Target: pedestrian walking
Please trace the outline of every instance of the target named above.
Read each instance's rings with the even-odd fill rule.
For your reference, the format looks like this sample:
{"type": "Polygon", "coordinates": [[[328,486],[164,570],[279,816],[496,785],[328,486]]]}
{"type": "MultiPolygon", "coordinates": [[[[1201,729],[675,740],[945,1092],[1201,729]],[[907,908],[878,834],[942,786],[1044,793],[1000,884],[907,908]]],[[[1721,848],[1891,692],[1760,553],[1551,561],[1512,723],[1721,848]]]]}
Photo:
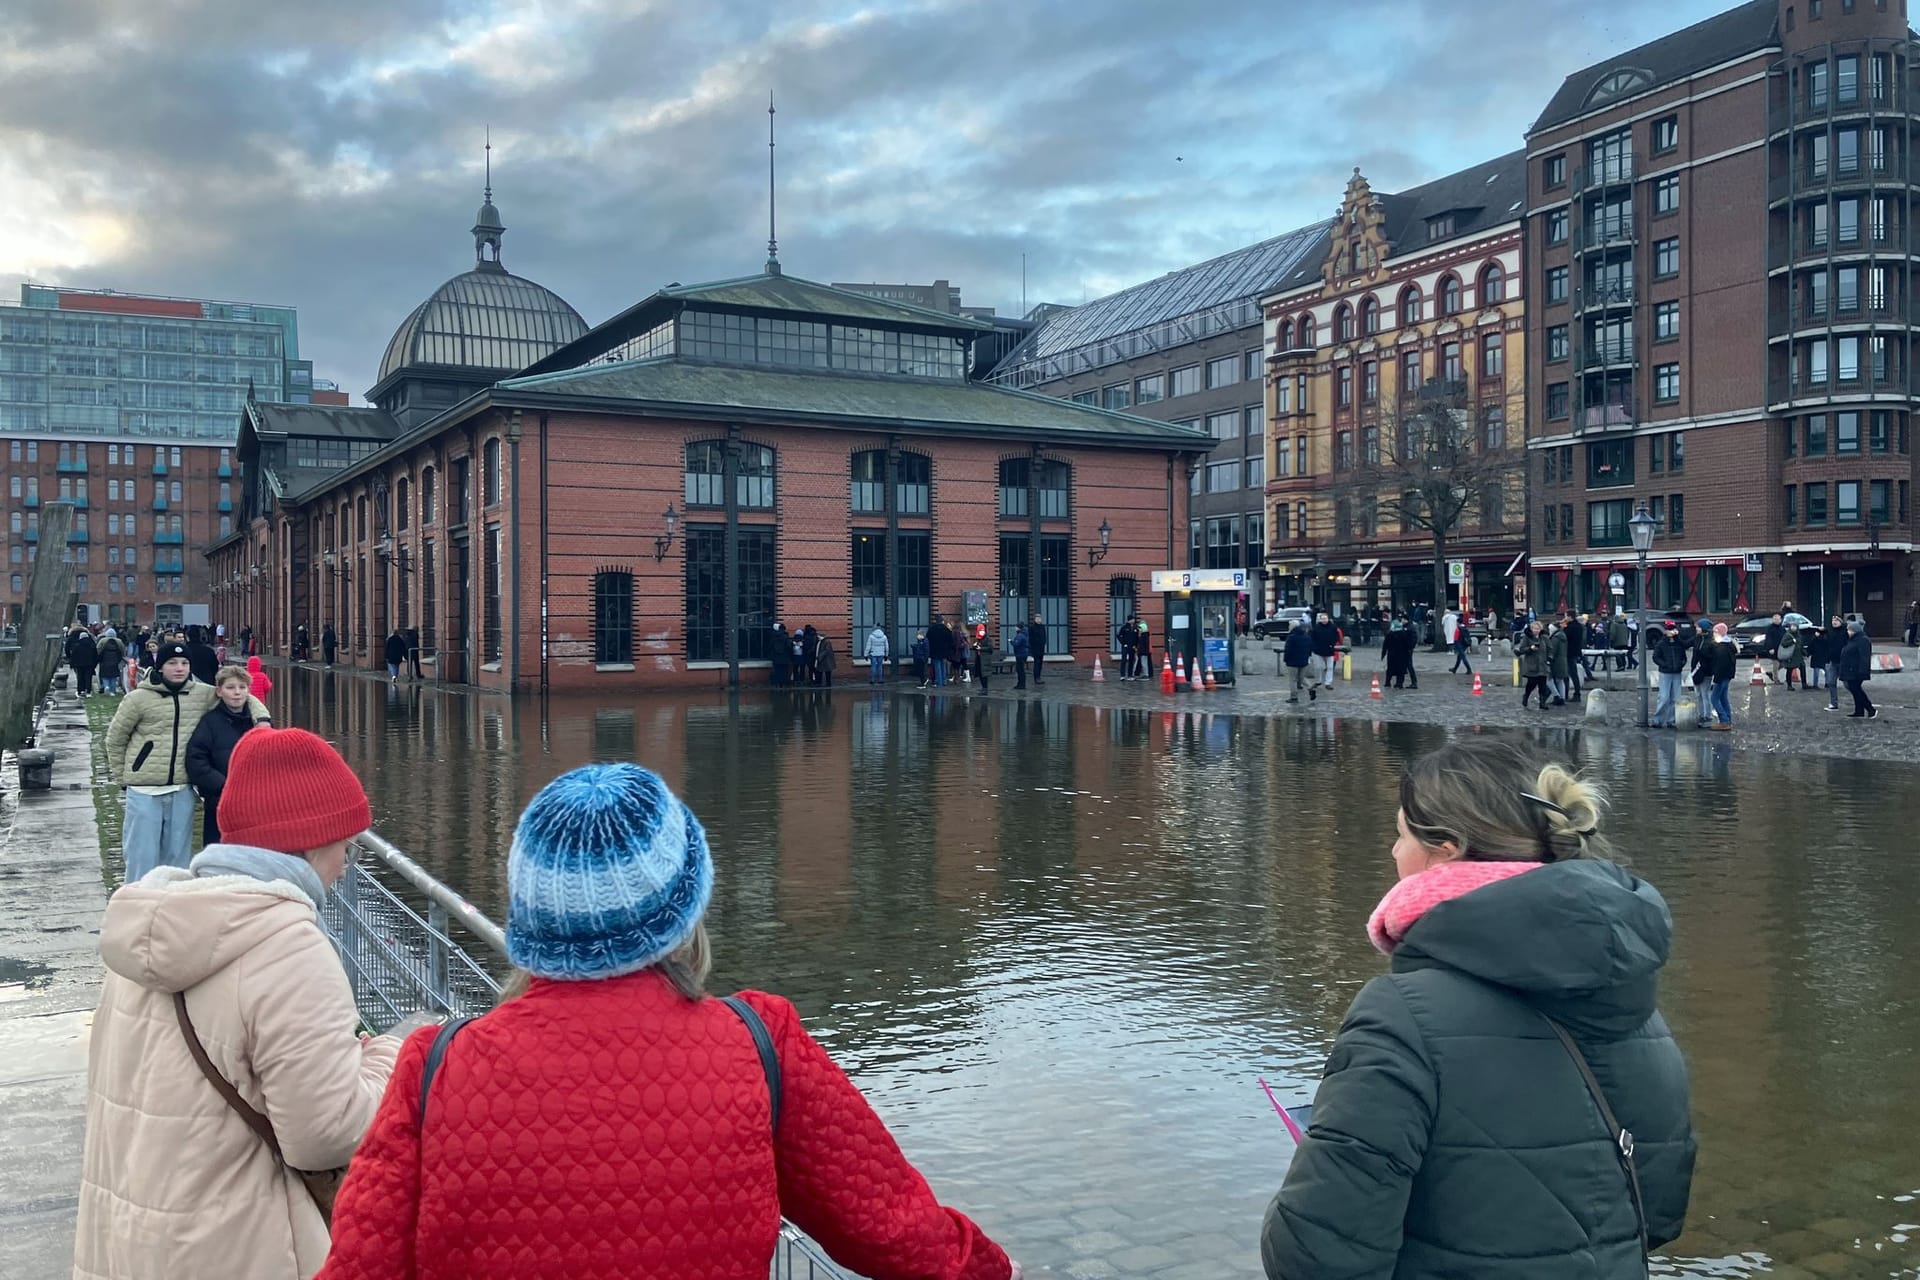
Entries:
{"type": "Polygon", "coordinates": [[[1831,614],[1829,624],[1825,631],[1824,646],[1825,673],[1829,695],[1828,711],[1839,711],[1838,694],[1840,678],[1839,667],[1849,636],[1847,626],[1839,613],[1831,614]]]}
{"type": "Polygon", "coordinates": [[[404,633],[406,639],[408,659],[411,667],[412,678],[417,681],[424,679],[421,664],[421,637],[418,628],[408,628],[404,633]]]}
{"type": "Polygon", "coordinates": [[[1908,647],[1913,647],[1920,643],[1920,601],[1912,601],[1905,614],[1905,642],[1908,647]]]}
{"type": "Polygon", "coordinates": [[[1619,672],[1638,667],[1638,659],[1635,653],[1634,628],[1630,627],[1625,616],[1617,611],[1607,625],[1606,634],[1606,643],[1611,650],[1612,670],[1619,672]]]}
{"type": "Polygon", "coordinates": [[[1711,704],[1715,718],[1714,729],[1718,731],[1732,731],[1732,714],[1730,700],[1730,687],[1737,670],[1738,647],[1728,634],[1726,623],[1717,623],[1713,629],[1713,638],[1710,648],[1709,673],[1711,681],[1711,704]]]}
{"type": "Polygon", "coordinates": [[[109,625],[97,640],[98,673],[102,693],[117,695],[124,692],[126,649],[115,628],[109,625]]]}
{"type": "Polygon", "coordinates": [[[1311,630],[1312,651],[1315,658],[1321,683],[1328,689],[1333,688],[1335,659],[1339,645],[1340,633],[1327,612],[1321,610],[1311,630]]]}
{"type": "Polygon", "coordinates": [[[337,650],[337,637],[331,622],[323,624],[321,639],[323,661],[325,666],[330,667],[334,664],[337,650]]]}
{"type": "Polygon", "coordinates": [[[1036,689],[1043,681],[1043,663],[1049,651],[1048,640],[1048,629],[1041,614],[1035,612],[1027,628],[1029,656],[1032,666],[1032,679],[1036,689]]]}
{"type": "Polygon", "coordinates": [[[837,655],[829,637],[820,633],[815,633],[814,682],[817,686],[831,690],[837,663],[837,655]]]}
{"type": "Polygon", "coordinates": [[[262,659],[257,655],[247,657],[247,670],[250,681],[250,691],[253,697],[264,705],[266,698],[272,693],[273,683],[263,670],[262,659]]]}
{"type": "MultiPolygon", "coordinates": [[[[217,699],[212,686],[194,680],[184,644],[170,643],[159,650],[154,676],[124,697],[107,731],[105,753],[112,783],[125,789],[125,810],[122,837],[125,882],[135,882],[159,865],[185,867],[189,860],[194,799],[186,767],[186,750],[199,721],[217,699]]],[[[257,715],[266,716],[265,705],[250,704],[257,715]]]]}
{"type": "Polygon", "coordinates": [[[1150,633],[1147,623],[1136,615],[1132,620],[1137,633],[1135,638],[1136,668],[1140,679],[1152,680],[1155,675],[1152,659],[1150,633]]]}
{"type": "Polygon", "coordinates": [[[94,674],[99,662],[97,641],[85,625],[75,624],[69,632],[64,645],[64,657],[76,676],[76,691],[83,697],[91,693],[94,674]]]}
{"type": "Polygon", "coordinates": [[[1313,661],[1313,643],[1310,629],[1304,626],[1296,625],[1289,629],[1283,644],[1282,662],[1292,673],[1289,703],[1298,703],[1301,690],[1306,689],[1310,701],[1317,700],[1317,683],[1308,673],[1313,661]]]}
{"type": "Polygon", "coordinates": [[[356,1036],[361,1016],[337,954],[316,913],[346,868],[349,839],[370,825],[369,805],[356,776],[324,740],[295,728],[245,733],[232,752],[221,812],[226,840],[197,854],[190,868],[166,867],[115,892],[106,908],[99,942],[106,973],[88,1044],[87,1107],[73,1274],[79,1280],[185,1277],[207,1280],[308,1277],[318,1271],[329,1249],[327,1224],[300,1171],[329,1171],[346,1165],[375,1113],[401,1042],[397,1035],[356,1036]],[[274,1133],[272,1148],[248,1114],[274,1133]]]}
{"type": "Polygon", "coordinates": [[[507,857],[507,954],[518,970],[499,1006],[479,1019],[411,1037],[335,1207],[333,1249],[320,1280],[450,1280],[468,1276],[765,1278],[773,1258],[782,1214],[821,1240],[840,1264],[863,1275],[1005,1280],[1020,1272],[976,1223],[940,1203],[866,1100],[782,998],[752,990],[721,1001],[706,994],[712,948],[703,921],[713,890],[714,862],[702,824],[656,775],[632,763],[575,768],[541,789],[520,818],[507,857]]]}
{"type": "Polygon", "coordinates": [[[311,660],[311,646],[307,624],[301,623],[295,629],[293,640],[293,657],[295,661],[306,662],[311,660]]]}
{"type": "Polygon", "coordinates": [[[875,625],[869,632],[864,645],[863,654],[868,660],[870,665],[870,684],[877,686],[883,682],[885,663],[889,654],[889,639],[883,626],[875,625]]]}
{"type": "Polygon", "coordinates": [[[1401,779],[1394,860],[1397,879],[1368,918],[1367,935],[1389,966],[1353,999],[1315,1096],[1312,1122],[1263,1221],[1262,1258],[1268,1280],[1325,1280],[1329,1277],[1581,1277],[1616,1280],[1647,1275],[1646,1252],[1678,1238],[1684,1223],[1697,1151],[1684,1058],[1657,1006],[1658,981],[1672,947],[1672,913],[1655,887],[1613,862],[1600,824],[1601,798],[1592,786],[1508,738],[1466,736],[1412,762],[1401,779]]]}
{"type": "Polygon", "coordinates": [[[915,683],[919,689],[927,689],[930,676],[930,643],[925,627],[917,631],[912,650],[915,683]]]}
{"type": "Polygon", "coordinates": [[[1872,643],[1866,634],[1864,622],[1857,618],[1847,624],[1848,638],[1843,647],[1838,664],[1838,675],[1852,696],[1854,707],[1849,718],[1878,719],[1879,712],[1866,694],[1864,686],[1871,679],[1872,657],[1872,643]]]}
{"type": "Polygon", "coordinates": [[[1030,654],[1030,640],[1028,631],[1024,626],[1015,628],[1012,639],[1011,646],[1016,672],[1016,690],[1024,690],[1027,686],[1027,667],[1030,654]]]}
{"type": "Polygon", "coordinates": [[[1525,684],[1522,697],[1522,708],[1526,707],[1530,699],[1535,699],[1538,710],[1546,710],[1549,687],[1549,661],[1546,649],[1546,640],[1541,623],[1536,619],[1530,621],[1514,644],[1514,650],[1525,684]]]}
{"type": "Polygon", "coordinates": [[[1399,689],[1407,687],[1409,680],[1413,689],[1417,690],[1417,674],[1414,663],[1417,638],[1408,620],[1402,615],[1395,615],[1382,639],[1382,658],[1385,668],[1386,683],[1392,688],[1399,689]]]}
{"type": "Polygon", "coordinates": [[[407,642],[397,625],[389,633],[384,642],[383,649],[383,658],[389,672],[390,682],[397,682],[406,659],[407,642]]]}
{"type": "Polygon", "coordinates": [[[1448,616],[1452,619],[1452,629],[1448,637],[1454,653],[1454,663],[1449,674],[1458,673],[1463,665],[1469,677],[1474,674],[1470,659],[1470,631],[1465,617],[1450,612],[1448,616]]]}
{"type": "Polygon", "coordinates": [[[216,701],[200,720],[187,744],[186,767],[188,782],[200,796],[203,817],[202,830],[203,844],[215,844],[221,840],[217,813],[226,782],[232,752],[242,736],[257,725],[271,724],[265,714],[256,714],[250,701],[251,677],[246,668],[231,664],[218,670],[215,681],[216,701]]]}
{"type": "Polygon", "coordinates": [[[1550,628],[1546,634],[1545,643],[1548,683],[1553,693],[1555,706],[1564,706],[1570,693],[1571,666],[1569,660],[1570,641],[1567,628],[1563,625],[1550,628]]]}
{"type": "Polygon", "coordinates": [[[1659,674],[1659,689],[1657,706],[1651,722],[1654,727],[1677,728],[1677,706],[1689,657],[1686,647],[1679,639],[1677,629],[1669,625],[1656,643],[1651,657],[1659,674]]]}
{"type": "Polygon", "coordinates": [[[1779,647],[1785,635],[1782,613],[1774,613],[1762,634],[1758,652],[1766,679],[1769,684],[1779,682],[1779,647]]]}

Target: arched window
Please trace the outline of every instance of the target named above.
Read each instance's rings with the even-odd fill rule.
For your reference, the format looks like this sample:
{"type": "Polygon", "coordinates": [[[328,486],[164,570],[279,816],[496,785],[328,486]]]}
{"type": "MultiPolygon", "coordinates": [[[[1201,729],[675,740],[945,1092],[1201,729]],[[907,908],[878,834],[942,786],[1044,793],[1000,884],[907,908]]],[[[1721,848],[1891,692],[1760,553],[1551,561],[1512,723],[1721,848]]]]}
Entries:
{"type": "Polygon", "coordinates": [[[772,510],[775,504],[775,457],[772,448],[747,443],[741,450],[737,480],[737,504],[743,510],[772,510]]]}
{"type": "Polygon", "coordinates": [[[1294,343],[1294,331],[1293,322],[1289,319],[1281,321],[1277,335],[1277,349],[1282,352],[1292,350],[1294,343]]]}
{"type": "Polygon", "coordinates": [[[915,453],[902,452],[897,458],[896,487],[896,504],[898,513],[905,515],[926,515],[930,513],[931,460],[928,456],[915,453]]]}
{"type": "Polygon", "coordinates": [[[1047,460],[1040,463],[1038,484],[1041,515],[1043,519],[1066,519],[1069,515],[1070,466],[1063,462],[1047,460]]]}
{"type": "Polygon", "coordinates": [[[1298,349],[1313,350],[1316,344],[1317,336],[1314,322],[1311,315],[1304,315],[1300,318],[1297,332],[1298,344],[1298,349]]]}
{"type": "Polygon", "coordinates": [[[854,453],[851,460],[852,510],[857,513],[879,513],[885,511],[885,450],[870,450],[854,453]]]}
{"type": "Polygon", "coordinates": [[[723,482],[724,472],[724,441],[707,441],[687,445],[684,475],[684,502],[687,507],[723,507],[725,503],[723,482]]]}
{"type": "Polygon", "coordinates": [[[436,513],[436,497],[435,482],[436,474],[434,468],[429,467],[422,470],[420,477],[420,491],[421,525],[430,527],[435,523],[436,513]]]}
{"type": "Polygon", "coordinates": [[[1438,290],[1439,304],[1439,315],[1445,317],[1457,315],[1462,310],[1462,286],[1457,276],[1449,274],[1442,279],[1438,290]]]}
{"type": "Polygon", "coordinates": [[[482,482],[483,506],[492,507],[501,501],[501,445],[498,437],[492,437],[485,441],[483,448],[482,482]]]}
{"type": "Polygon", "coordinates": [[[1401,291],[1398,305],[1399,323],[1402,327],[1413,327],[1423,320],[1423,296],[1418,287],[1410,285],[1401,291]]]}
{"type": "Polygon", "coordinates": [[[1353,338],[1352,315],[1351,310],[1347,304],[1343,302],[1337,306],[1334,315],[1334,342],[1348,342],[1353,338]]]}
{"type": "Polygon", "coordinates": [[[1489,263],[1483,271],[1480,278],[1478,303],[1482,306],[1503,302],[1505,298],[1505,280],[1504,271],[1498,263],[1489,263]]]}
{"type": "Polygon", "coordinates": [[[395,515],[394,524],[397,531],[403,532],[409,529],[411,517],[410,513],[411,485],[409,479],[403,476],[398,480],[396,488],[395,515]]]}
{"type": "Polygon", "coordinates": [[[1379,304],[1376,298],[1370,296],[1362,302],[1360,312],[1362,335],[1373,335],[1380,332],[1379,304]]]}
{"type": "Polygon", "coordinates": [[[633,632],[633,572],[627,568],[601,568],[595,574],[593,588],[595,628],[595,662],[601,665],[631,664],[634,659],[633,632]]]}

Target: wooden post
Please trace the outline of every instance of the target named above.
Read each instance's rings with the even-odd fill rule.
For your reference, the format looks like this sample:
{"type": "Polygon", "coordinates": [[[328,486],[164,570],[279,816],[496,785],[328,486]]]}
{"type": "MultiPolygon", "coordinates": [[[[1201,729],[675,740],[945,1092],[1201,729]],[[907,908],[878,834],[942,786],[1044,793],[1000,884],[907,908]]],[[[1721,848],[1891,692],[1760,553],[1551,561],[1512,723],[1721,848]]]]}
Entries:
{"type": "Polygon", "coordinates": [[[73,525],[74,505],[55,501],[41,507],[39,548],[47,554],[37,555],[29,575],[26,601],[19,633],[19,647],[8,664],[0,665],[0,749],[15,750],[33,740],[35,708],[39,705],[61,657],[66,627],[73,621],[77,597],[74,587],[74,567],[65,557],[68,535],[73,525]]]}

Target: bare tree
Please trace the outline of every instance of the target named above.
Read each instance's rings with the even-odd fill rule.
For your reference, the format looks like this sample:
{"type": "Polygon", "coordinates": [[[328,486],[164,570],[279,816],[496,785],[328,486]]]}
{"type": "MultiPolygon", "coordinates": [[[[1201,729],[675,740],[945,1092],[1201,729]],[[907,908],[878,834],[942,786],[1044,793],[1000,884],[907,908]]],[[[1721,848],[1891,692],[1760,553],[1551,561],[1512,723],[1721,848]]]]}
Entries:
{"type": "Polygon", "coordinates": [[[1524,422],[1518,398],[1490,399],[1474,396],[1464,381],[1435,381],[1361,416],[1352,427],[1335,427],[1332,487],[1334,543],[1352,546],[1423,535],[1431,547],[1435,605],[1449,598],[1447,568],[1450,547],[1469,530],[1509,537],[1523,526],[1525,477],[1524,422]]]}

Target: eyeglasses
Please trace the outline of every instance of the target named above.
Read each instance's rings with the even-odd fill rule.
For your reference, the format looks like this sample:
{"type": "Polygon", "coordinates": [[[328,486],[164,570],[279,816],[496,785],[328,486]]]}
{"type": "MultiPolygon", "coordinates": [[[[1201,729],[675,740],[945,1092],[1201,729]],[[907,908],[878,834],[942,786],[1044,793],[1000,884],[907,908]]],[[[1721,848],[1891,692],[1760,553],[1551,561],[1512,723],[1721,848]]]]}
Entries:
{"type": "Polygon", "coordinates": [[[345,865],[350,866],[358,864],[362,859],[362,847],[357,840],[349,840],[346,846],[345,855],[345,865]]]}

